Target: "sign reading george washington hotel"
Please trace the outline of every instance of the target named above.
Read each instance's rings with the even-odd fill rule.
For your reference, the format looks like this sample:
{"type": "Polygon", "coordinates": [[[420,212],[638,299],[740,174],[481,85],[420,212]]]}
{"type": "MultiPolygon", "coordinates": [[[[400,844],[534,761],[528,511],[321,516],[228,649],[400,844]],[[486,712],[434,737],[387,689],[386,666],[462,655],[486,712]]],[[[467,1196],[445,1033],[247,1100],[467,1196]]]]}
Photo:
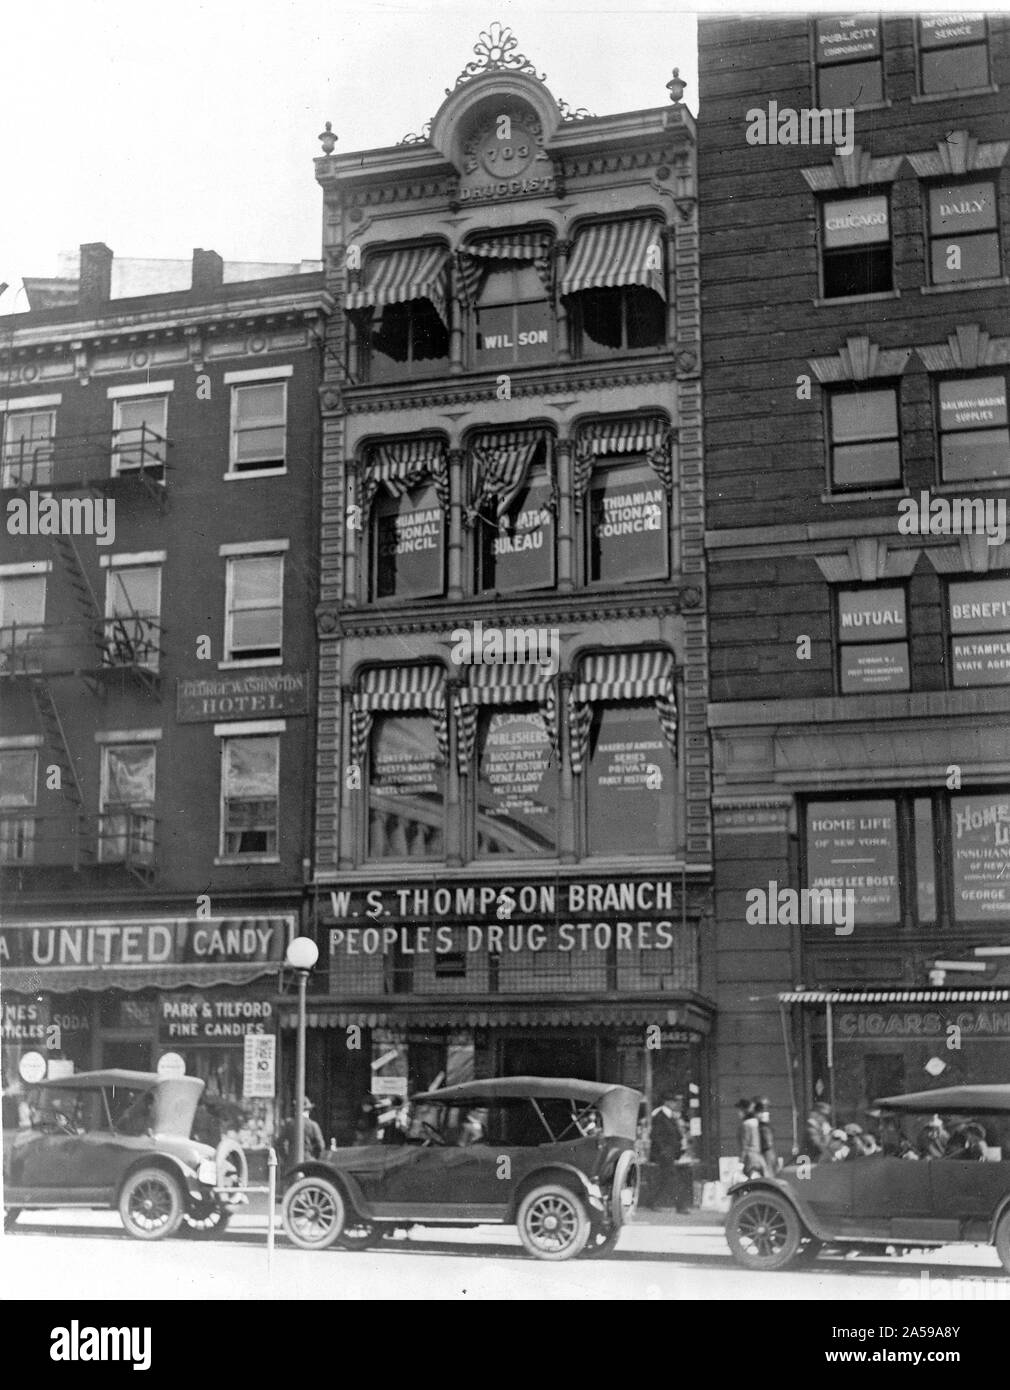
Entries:
{"type": "Polygon", "coordinates": [[[306,714],[308,706],[308,672],[277,672],[178,680],[177,685],[177,722],[197,722],[247,718],[257,715],[295,716],[306,714]]]}

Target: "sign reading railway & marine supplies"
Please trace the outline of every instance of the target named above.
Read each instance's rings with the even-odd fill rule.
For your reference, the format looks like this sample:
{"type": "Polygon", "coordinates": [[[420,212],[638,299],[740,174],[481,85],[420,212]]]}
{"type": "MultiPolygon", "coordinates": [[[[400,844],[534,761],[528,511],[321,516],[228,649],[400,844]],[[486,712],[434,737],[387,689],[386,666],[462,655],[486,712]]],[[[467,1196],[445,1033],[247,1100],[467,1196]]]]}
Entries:
{"type": "Polygon", "coordinates": [[[282,671],[189,679],[180,679],[177,683],[177,722],[205,722],[273,715],[282,716],[304,715],[308,708],[308,672],[286,672],[282,671]]]}

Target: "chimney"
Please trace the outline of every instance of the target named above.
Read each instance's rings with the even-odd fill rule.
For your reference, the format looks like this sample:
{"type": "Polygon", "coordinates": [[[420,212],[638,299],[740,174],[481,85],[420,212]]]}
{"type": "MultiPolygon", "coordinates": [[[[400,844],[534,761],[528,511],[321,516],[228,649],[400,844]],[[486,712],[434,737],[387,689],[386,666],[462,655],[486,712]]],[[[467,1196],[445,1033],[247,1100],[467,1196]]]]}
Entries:
{"type": "Polygon", "coordinates": [[[111,299],[111,285],[113,253],[104,243],[90,243],[80,245],[80,278],[78,296],[78,305],[81,310],[90,313],[96,313],[111,299]]]}
{"type": "Polygon", "coordinates": [[[191,289],[194,294],[206,295],[220,288],[223,283],[224,262],[220,255],[214,251],[194,247],[192,263],[192,280],[191,289]]]}

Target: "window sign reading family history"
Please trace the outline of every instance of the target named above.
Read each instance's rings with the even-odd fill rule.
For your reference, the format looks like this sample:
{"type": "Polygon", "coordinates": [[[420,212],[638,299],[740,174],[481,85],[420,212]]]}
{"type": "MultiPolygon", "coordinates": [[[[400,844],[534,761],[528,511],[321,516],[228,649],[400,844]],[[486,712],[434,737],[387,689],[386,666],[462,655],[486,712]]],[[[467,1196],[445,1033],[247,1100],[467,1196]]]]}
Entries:
{"type": "Polygon", "coordinates": [[[674,810],[674,762],[654,705],[650,703],[597,706],[590,733],[587,820],[591,854],[645,854],[666,851],[675,843],[674,810]]]}
{"type": "Polygon", "coordinates": [[[558,785],[557,763],[542,713],[533,707],[525,711],[489,711],[481,719],[481,740],[478,767],[478,846],[480,854],[530,854],[553,853],[556,848],[556,820],[558,785]]]}
{"type": "Polygon", "coordinates": [[[983,920],[1006,921],[1010,916],[1010,793],[975,796],[955,796],[951,798],[951,821],[953,844],[954,900],[955,915],[960,921],[983,920]]]}
{"type": "Polygon", "coordinates": [[[371,770],[369,794],[369,855],[374,858],[403,858],[430,857],[441,853],[443,841],[443,771],[438,759],[436,731],[429,715],[421,713],[414,715],[381,717],[376,719],[371,744],[371,770]]]}
{"type": "Polygon", "coordinates": [[[999,579],[951,583],[949,589],[953,681],[955,686],[996,685],[1010,683],[1010,581],[999,579]]]}
{"type": "Polygon", "coordinates": [[[893,800],[813,802],[807,808],[807,886],[812,889],[853,890],[856,924],[896,923],[900,918],[896,808],[893,800]]]}
{"type": "Polygon", "coordinates": [[[900,589],[871,589],[866,591],[841,591],[838,595],[838,635],[840,647],[841,689],[842,693],[887,690],[907,690],[909,685],[909,668],[904,591],[900,589]]]}
{"type": "Polygon", "coordinates": [[[645,464],[598,470],[590,494],[590,515],[588,573],[590,581],[617,581],[666,577],[668,570],[668,534],[665,492],[655,471],[645,464]]]}
{"type": "Polygon", "coordinates": [[[551,507],[551,489],[544,469],[532,472],[527,484],[505,514],[493,521],[493,502],[481,524],[481,589],[497,589],[501,592],[550,587],[554,582],[554,516],[551,507]]]}
{"type": "Polygon", "coordinates": [[[393,498],[384,493],[375,503],[375,525],[376,545],[374,590],[377,599],[399,596],[433,596],[442,594],[444,583],[444,516],[433,485],[414,489],[403,497],[393,498]]]}

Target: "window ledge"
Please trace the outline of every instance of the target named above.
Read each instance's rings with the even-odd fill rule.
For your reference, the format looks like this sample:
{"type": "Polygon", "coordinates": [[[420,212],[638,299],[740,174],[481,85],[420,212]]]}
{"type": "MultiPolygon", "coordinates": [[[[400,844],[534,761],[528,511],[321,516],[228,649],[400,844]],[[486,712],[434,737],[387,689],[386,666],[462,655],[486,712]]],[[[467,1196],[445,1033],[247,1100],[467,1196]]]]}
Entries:
{"type": "Polygon", "coordinates": [[[860,113],[891,109],[894,103],[890,98],[879,102],[855,105],[853,109],[856,113],[860,113]]]}
{"type": "Polygon", "coordinates": [[[966,479],[955,482],[944,482],[933,484],[931,488],[925,490],[940,494],[964,494],[967,488],[975,492],[982,492],[992,490],[998,491],[1010,488],[1010,476],[1002,479],[987,478],[983,479],[966,479]]]}
{"type": "Polygon", "coordinates": [[[230,471],[223,475],[223,481],[237,481],[270,477],[286,476],[288,472],[287,466],[280,468],[234,471],[230,471]]]}
{"type": "Polygon", "coordinates": [[[251,669],[263,666],[279,666],[283,664],[283,656],[250,659],[232,659],[222,660],[217,663],[217,669],[251,669]]]}
{"type": "Polygon", "coordinates": [[[245,866],[257,864],[279,864],[281,860],[279,855],[242,855],[240,856],[215,856],[213,862],[215,866],[245,866]]]}
{"type": "Polygon", "coordinates": [[[948,293],[958,291],[993,288],[1010,285],[1010,275],[1001,277],[954,282],[946,284],[921,286],[920,293],[926,295],[948,293]]]}
{"type": "Polygon", "coordinates": [[[812,302],[815,307],[831,307],[835,306],[896,299],[901,298],[901,291],[896,289],[885,292],[877,292],[861,295],[821,298],[816,296],[812,302]]]}
{"type": "Polygon", "coordinates": [[[919,104],[943,101],[959,101],[966,97],[997,93],[1000,89],[998,84],[989,84],[980,87],[940,93],[920,94],[916,93],[909,96],[910,103],[919,104]]]}
{"type": "Polygon", "coordinates": [[[822,503],[834,504],[838,503],[874,501],[910,495],[910,489],[906,486],[875,490],[829,493],[822,493],[820,499],[822,503]]]}

